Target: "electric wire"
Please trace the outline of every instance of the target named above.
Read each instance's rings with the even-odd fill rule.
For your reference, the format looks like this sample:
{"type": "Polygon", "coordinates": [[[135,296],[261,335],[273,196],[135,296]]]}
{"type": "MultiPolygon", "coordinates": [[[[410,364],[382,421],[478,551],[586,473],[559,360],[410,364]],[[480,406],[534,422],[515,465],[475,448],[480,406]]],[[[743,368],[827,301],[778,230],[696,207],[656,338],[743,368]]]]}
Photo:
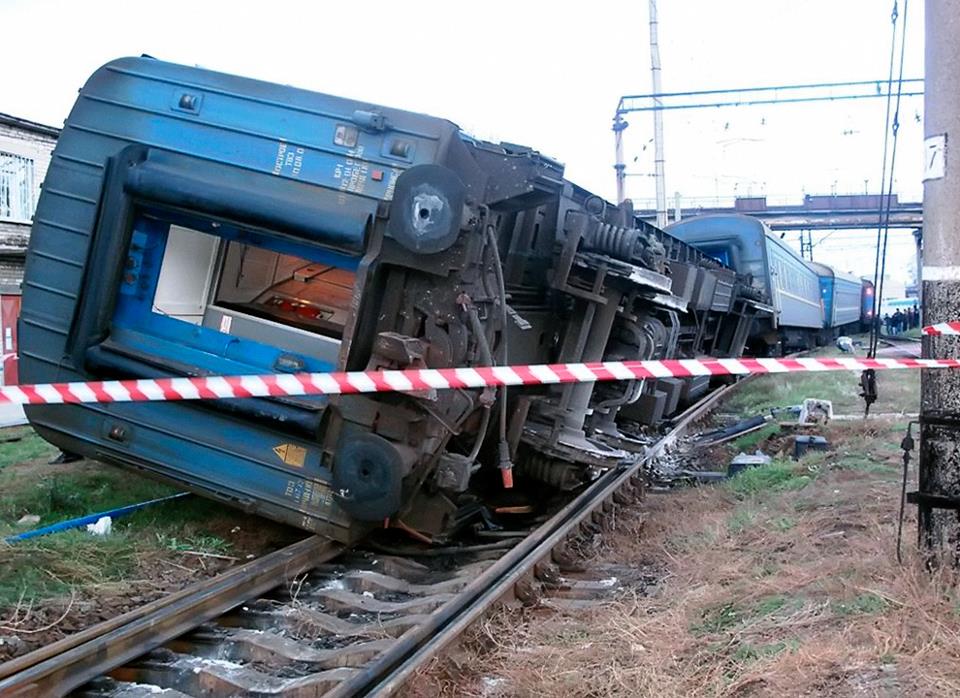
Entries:
{"type": "Polygon", "coordinates": [[[877,292],[880,266],[880,257],[882,226],[880,222],[884,211],[883,193],[886,188],[886,182],[890,128],[890,119],[892,103],[893,85],[893,78],[896,50],[897,24],[899,13],[897,0],[894,0],[891,16],[891,43],[887,87],[885,124],[880,188],[881,196],[881,205],[878,212],[878,228],[876,237],[875,260],[873,279],[875,312],[871,326],[867,357],[874,359],[879,338],[879,310],[880,296],[877,292]]]}
{"type": "Polygon", "coordinates": [[[901,101],[905,52],[908,0],[904,0],[903,9],[903,21],[901,31],[901,41],[899,71],[896,100],[892,125],[892,141],[890,167],[890,175],[886,197],[883,220],[883,240],[879,281],[879,288],[875,296],[882,299],[886,262],[887,243],[889,235],[889,228],[894,181],[893,176],[897,152],[899,124],[899,113],[901,101]]]}

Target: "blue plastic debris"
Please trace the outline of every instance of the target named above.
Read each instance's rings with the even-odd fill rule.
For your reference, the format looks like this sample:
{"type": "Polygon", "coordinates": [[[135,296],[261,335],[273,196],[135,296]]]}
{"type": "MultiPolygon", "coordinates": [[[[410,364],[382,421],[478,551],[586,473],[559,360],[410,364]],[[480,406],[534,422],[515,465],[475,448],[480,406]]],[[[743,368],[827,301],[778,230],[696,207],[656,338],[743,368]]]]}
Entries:
{"type": "Polygon", "coordinates": [[[41,536],[94,524],[101,518],[108,517],[115,519],[154,505],[184,497],[191,493],[182,492],[176,494],[151,500],[81,517],[62,521],[54,524],[4,538],[5,543],[13,543],[41,536]]]}

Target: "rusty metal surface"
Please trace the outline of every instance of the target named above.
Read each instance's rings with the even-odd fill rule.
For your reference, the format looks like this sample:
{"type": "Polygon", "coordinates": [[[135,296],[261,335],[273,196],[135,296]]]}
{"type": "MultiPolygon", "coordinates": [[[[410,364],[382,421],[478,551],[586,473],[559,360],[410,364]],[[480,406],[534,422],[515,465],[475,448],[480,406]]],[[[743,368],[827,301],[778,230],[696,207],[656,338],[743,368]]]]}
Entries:
{"type": "Polygon", "coordinates": [[[317,537],[311,537],[190,587],[163,603],[143,607],[130,622],[123,616],[85,631],[77,636],[26,655],[11,663],[17,672],[11,675],[9,667],[3,667],[6,675],[0,682],[0,696],[54,696],[63,695],[92,679],[222,613],[252,597],[295,577],[302,572],[339,554],[341,546],[317,537]]]}

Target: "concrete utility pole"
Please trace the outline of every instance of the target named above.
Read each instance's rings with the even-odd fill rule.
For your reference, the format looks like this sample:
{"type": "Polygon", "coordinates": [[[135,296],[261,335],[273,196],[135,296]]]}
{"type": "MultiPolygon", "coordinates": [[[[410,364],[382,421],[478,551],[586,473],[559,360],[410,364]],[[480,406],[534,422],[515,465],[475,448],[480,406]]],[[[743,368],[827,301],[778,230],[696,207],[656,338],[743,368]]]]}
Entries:
{"type": "Polygon", "coordinates": [[[614,122],[613,129],[615,136],[615,163],[614,167],[616,175],[617,204],[622,204],[626,198],[625,189],[625,176],[626,178],[623,150],[623,130],[629,126],[628,122],[622,119],[621,115],[618,113],[614,122]]]}
{"type": "MultiPolygon", "coordinates": [[[[960,144],[960,44],[960,9],[954,0],[926,0],[924,144],[923,259],[922,282],[923,324],[929,324],[960,319],[960,149],[948,154],[960,144]]],[[[922,372],[919,465],[919,492],[910,499],[918,504],[919,536],[931,566],[960,567],[960,370],[927,370],[922,372]]],[[[948,336],[923,338],[923,356],[929,358],[957,358],[960,354],[960,337],[948,336]]]]}
{"type": "MultiPolygon", "coordinates": [[[[653,113],[654,123],[655,169],[656,198],[657,204],[657,226],[662,229],[668,224],[668,213],[666,199],[664,155],[663,118],[661,97],[655,96],[653,113]]],[[[661,73],[661,67],[658,38],[658,17],[656,0],[649,0],[649,26],[652,80],[652,91],[654,95],[662,94],[661,73]]]]}

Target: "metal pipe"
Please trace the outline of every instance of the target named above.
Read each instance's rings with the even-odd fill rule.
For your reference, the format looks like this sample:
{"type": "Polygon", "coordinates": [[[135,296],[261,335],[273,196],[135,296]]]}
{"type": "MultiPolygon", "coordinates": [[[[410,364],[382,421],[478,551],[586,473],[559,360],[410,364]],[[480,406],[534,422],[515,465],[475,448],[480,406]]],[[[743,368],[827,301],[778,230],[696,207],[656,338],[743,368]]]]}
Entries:
{"type": "MultiPolygon", "coordinates": [[[[501,359],[503,365],[509,365],[508,340],[508,319],[505,281],[495,233],[493,226],[488,225],[486,229],[488,244],[492,252],[494,264],[494,270],[498,286],[500,308],[501,314],[501,359]]],[[[500,396],[498,433],[499,463],[504,488],[509,489],[513,487],[512,472],[513,465],[510,456],[509,446],[507,438],[507,403],[508,393],[507,386],[503,385],[500,389],[500,396]]]]}
{"type": "Polygon", "coordinates": [[[615,137],[615,163],[614,167],[616,175],[617,205],[622,204],[626,198],[625,191],[625,165],[623,151],[623,131],[629,125],[627,121],[623,120],[619,113],[616,115],[612,129],[615,137]]]}
{"type": "Polygon", "coordinates": [[[649,26],[651,61],[652,81],[654,96],[654,109],[653,113],[654,121],[655,169],[656,198],[657,204],[657,226],[662,229],[666,227],[668,220],[665,179],[662,102],[658,96],[661,91],[661,65],[658,40],[658,21],[656,0],[649,0],[649,26]]]}

